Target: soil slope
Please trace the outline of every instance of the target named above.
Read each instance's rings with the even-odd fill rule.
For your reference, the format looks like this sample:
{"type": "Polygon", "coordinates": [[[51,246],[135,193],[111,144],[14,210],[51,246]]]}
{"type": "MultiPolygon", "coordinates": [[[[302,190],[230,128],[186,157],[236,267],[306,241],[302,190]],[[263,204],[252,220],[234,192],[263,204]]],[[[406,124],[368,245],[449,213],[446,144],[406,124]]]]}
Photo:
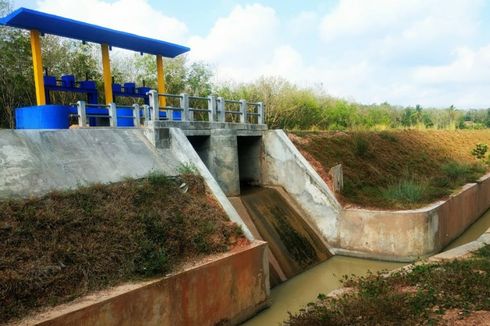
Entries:
{"type": "Polygon", "coordinates": [[[462,131],[436,131],[394,130],[392,131],[370,132],[290,132],[289,137],[324,179],[329,183],[328,170],[339,162],[343,167],[345,188],[339,198],[341,202],[357,206],[385,208],[408,208],[419,207],[444,197],[465,183],[474,181],[486,171],[485,162],[477,160],[470,152],[479,143],[490,144],[490,130],[462,131]],[[411,200],[403,200],[404,196],[411,200]]]}
{"type": "Polygon", "coordinates": [[[96,185],[72,191],[51,193],[41,198],[21,199],[0,202],[0,284],[0,323],[22,316],[39,307],[53,305],[76,298],[88,292],[108,287],[126,281],[165,274],[173,270],[180,264],[206,254],[225,251],[238,242],[245,241],[239,227],[229,221],[223,210],[207,192],[202,177],[190,175],[173,178],[157,175],[153,175],[141,180],[130,180],[108,185],[96,185]]]}

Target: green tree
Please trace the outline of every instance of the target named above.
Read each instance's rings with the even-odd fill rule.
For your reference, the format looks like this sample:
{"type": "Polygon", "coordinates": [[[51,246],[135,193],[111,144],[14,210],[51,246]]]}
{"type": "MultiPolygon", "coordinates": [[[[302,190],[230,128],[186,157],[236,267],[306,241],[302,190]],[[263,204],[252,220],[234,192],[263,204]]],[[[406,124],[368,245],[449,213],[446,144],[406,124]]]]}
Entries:
{"type": "MultiPolygon", "coordinates": [[[[27,33],[20,30],[7,27],[0,27],[0,124],[0,128],[11,128],[15,125],[14,112],[15,108],[32,104],[35,99],[32,71],[32,63],[29,37],[27,33]]],[[[7,14],[13,9],[10,1],[0,0],[0,15],[3,16],[7,14]]]]}
{"type": "MultiPolygon", "coordinates": [[[[206,96],[210,94],[212,90],[212,82],[211,84],[212,73],[208,66],[203,63],[193,63],[189,65],[186,56],[180,56],[175,59],[164,59],[166,90],[167,93],[178,94],[184,92],[198,96],[206,96]]],[[[135,55],[132,59],[125,62],[124,66],[129,67],[134,66],[136,71],[136,75],[131,77],[131,71],[125,71],[122,75],[130,80],[135,80],[140,85],[145,81],[146,85],[153,88],[157,87],[156,63],[155,56],[151,55],[135,55]]]]}

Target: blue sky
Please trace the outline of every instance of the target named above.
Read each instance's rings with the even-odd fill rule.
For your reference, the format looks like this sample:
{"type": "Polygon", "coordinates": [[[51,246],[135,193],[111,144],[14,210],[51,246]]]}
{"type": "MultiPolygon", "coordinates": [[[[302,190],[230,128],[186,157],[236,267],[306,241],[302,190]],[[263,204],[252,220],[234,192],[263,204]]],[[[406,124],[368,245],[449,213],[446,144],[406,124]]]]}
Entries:
{"type": "Polygon", "coordinates": [[[281,76],[302,86],[319,88],[330,94],[365,103],[388,102],[395,104],[446,107],[452,104],[461,107],[490,107],[490,0],[360,0],[290,1],[268,0],[244,1],[223,0],[213,1],[101,0],[68,1],[64,0],[24,0],[15,2],[15,6],[24,6],[135,33],[188,45],[192,48],[190,61],[204,61],[210,64],[217,80],[238,81],[251,81],[261,76],[281,76]]]}

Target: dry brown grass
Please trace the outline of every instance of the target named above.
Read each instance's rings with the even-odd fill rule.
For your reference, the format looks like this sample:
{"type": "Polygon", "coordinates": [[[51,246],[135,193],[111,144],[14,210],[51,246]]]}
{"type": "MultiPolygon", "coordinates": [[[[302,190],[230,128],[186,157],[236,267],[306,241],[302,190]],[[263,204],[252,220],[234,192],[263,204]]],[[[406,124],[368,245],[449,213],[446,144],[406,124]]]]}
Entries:
{"type": "Polygon", "coordinates": [[[130,180],[108,185],[96,185],[72,191],[51,193],[41,198],[0,202],[0,305],[0,323],[24,315],[38,307],[57,304],[87,293],[133,279],[164,274],[172,270],[178,263],[206,254],[225,251],[243,237],[239,228],[227,218],[224,212],[207,192],[201,177],[188,175],[173,179],[156,175],[140,180],[130,180]],[[185,181],[189,186],[188,193],[181,193],[178,186],[185,181]]]}
{"type": "Polygon", "coordinates": [[[483,143],[490,144],[490,130],[458,131],[434,131],[395,130],[378,132],[293,132],[288,135],[293,142],[320,173],[324,177],[330,168],[339,163],[343,165],[345,188],[344,193],[338,197],[343,202],[368,207],[393,208],[409,208],[423,205],[442,197],[453,190],[455,185],[445,186],[439,186],[440,181],[447,177],[441,167],[449,162],[471,165],[478,162],[470,153],[477,143],[483,143]],[[396,203],[390,202],[383,198],[381,190],[401,180],[414,180],[432,183],[429,193],[416,204],[396,203]]]}

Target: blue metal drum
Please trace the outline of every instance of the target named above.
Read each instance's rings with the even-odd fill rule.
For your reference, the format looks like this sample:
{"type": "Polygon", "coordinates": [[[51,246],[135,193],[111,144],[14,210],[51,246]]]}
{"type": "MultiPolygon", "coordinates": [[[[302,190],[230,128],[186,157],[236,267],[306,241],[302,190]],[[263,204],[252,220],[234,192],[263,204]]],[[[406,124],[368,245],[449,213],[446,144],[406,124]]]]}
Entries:
{"type": "Polygon", "coordinates": [[[17,129],[69,129],[69,121],[70,107],[63,105],[44,105],[42,106],[34,106],[18,108],[15,110],[16,124],[17,129]]]}

